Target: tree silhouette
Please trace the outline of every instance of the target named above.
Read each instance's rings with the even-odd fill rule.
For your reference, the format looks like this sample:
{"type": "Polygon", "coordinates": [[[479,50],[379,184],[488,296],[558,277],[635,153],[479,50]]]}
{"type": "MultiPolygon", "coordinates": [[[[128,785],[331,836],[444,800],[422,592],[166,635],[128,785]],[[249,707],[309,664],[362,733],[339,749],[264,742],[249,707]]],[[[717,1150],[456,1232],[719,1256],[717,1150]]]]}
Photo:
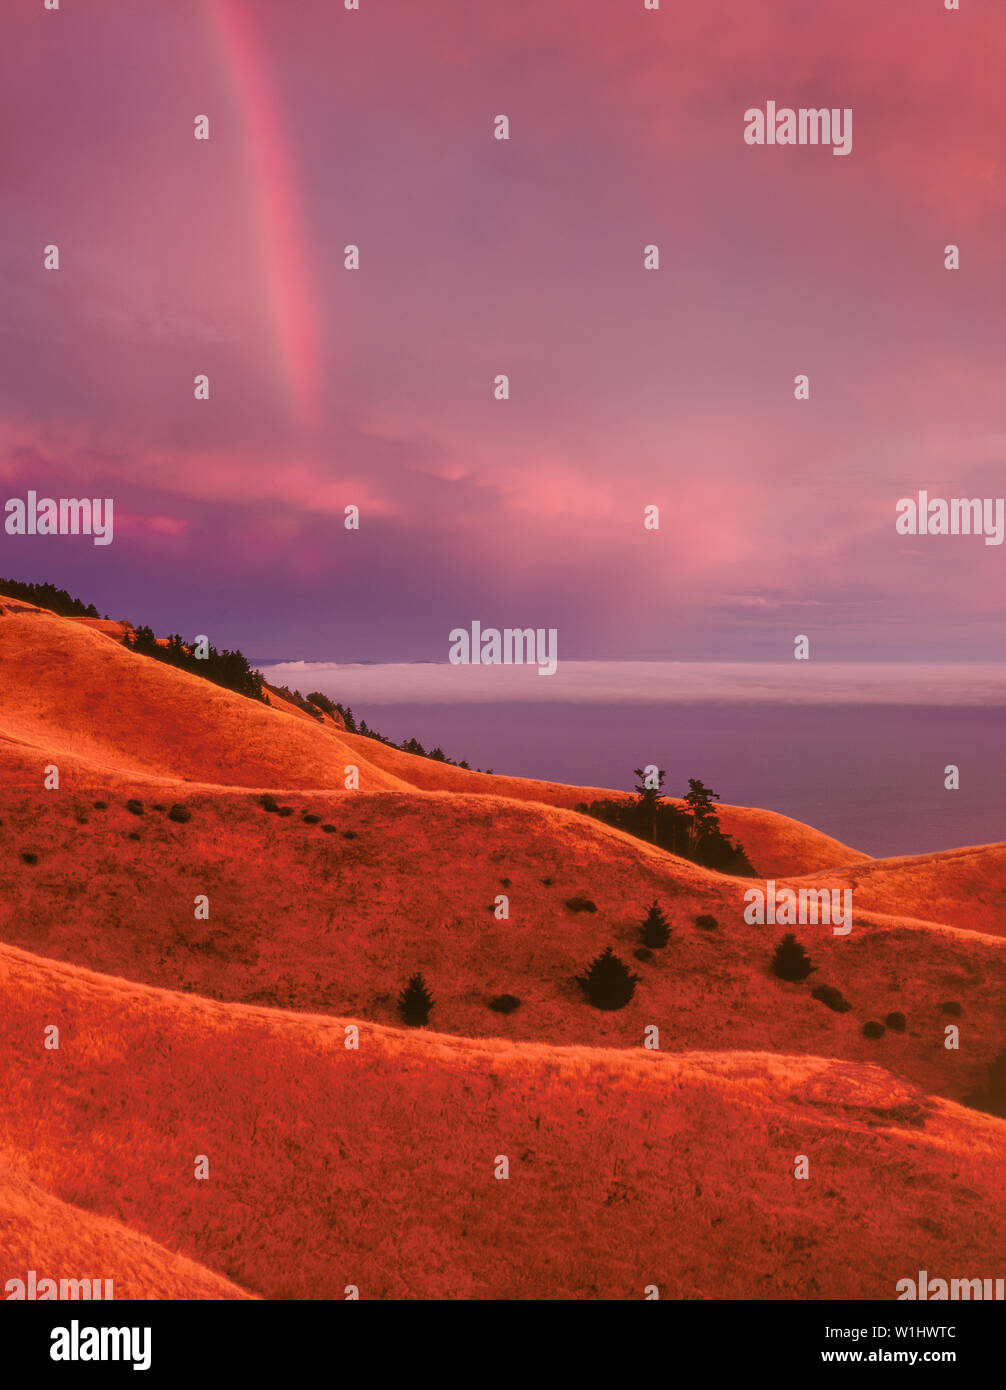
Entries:
{"type": "Polygon", "coordinates": [[[623,1007],[632,998],[639,977],[629,971],[625,964],[614,954],[612,946],[608,946],[590,965],[584,975],[577,978],[593,1006],[610,1011],[623,1007]]]}
{"type": "Polygon", "coordinates": [[[655,900],[648,910],[648,914],[640,929],[642,939],[645,946],[651,948],[660,948],[666,945],[670,937],[670,932],[668,919],[655,900]]]}
{"type": "Polygon", "coordinates": [[[407,986],[399,993],[398,1008],[405,1023],[410,1026],[424,1026],[428,1023],[430,1011],[435,1001],[429,991],[423,975],[419,971],[410,978],[407,986]]]}
{"type": "Polygon", "coordinates": [[[634,789],[639,797],[638,807],[651,827],[651,836],[653,843],[657,843],[657,813],[662,797],[662,788],[666,774],[665,770],[657,768],[658,787],[654,788],[646,785],[646,774],[643,768],[636,768],[633,773],[639,781],[634,789]]]}
{"type": "Polygon", "coordinates": [[[787,933],[777,945],[772,964],[773,973],[779,978],[793,982],[805,979],[815,968],[810,962],[802,945],[798,943],[793,933],[787,933]]]}
{"type": "Polygon", "coordinates": [[[692,822],[689,828],[689,841],[693,847],[710,834],[718,834],[720,830],[718,817],[713,802],[720,799],[718,794],[706,787],[701,779],[689,779],[689,792],[683,799],[691,814],[692,822]]]}

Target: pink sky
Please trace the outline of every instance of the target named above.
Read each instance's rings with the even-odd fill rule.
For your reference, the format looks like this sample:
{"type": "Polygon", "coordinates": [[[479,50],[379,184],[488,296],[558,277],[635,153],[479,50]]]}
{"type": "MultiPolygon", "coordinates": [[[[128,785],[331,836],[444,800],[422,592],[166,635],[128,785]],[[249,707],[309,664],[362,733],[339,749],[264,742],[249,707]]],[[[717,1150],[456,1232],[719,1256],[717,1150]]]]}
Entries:
{"type": "Polygon", "coordinates": [[[903,538],[893,530],[901,495],[1002,496],[1006,439],[1006,211],[1004,193],[1006,29],[999,4],[968,0],[953,14],[939,0],[667,1],[655,14],[633,0],[545,0],[505,5],[363,0],[358,14],[328,0],[156,0],[137,7],[78,0],[53,13],[28,5],[5,15],[0,71],[12,118],[5,123],[0,251],[4,370],[0,387],[0,495],[112,495],[120,519],[114,544],[0,536],[0,573],[63,583],[104,610],[170,629],[209,631],[263,659],[444,661],[449,629],[470,622],[557,627],[566,657],[779,661],[805,631],[822,660],[999,660],[1006,551],[971,538],[903,538]],[[853,108],[853,152],[744,145],[743,111],[772,99],[780,105],[853,108]],[[495,373],[510,374],[512,400],[491,400],[495,373]],[[42,272],[42,247],[60,244],[60,272],[42,272]],[[660,244],[662,270],[643,272],[642,247],[660,244]],[[195,373],[211,375],[211,401],[193,402],[195,373]],[[343,530],[345,504],[362,507],[361,532],[343,530]],[[490,138],[497,113],[511,117],[510,142],[490,138]],[[961,245],[961,271],[943,269],[946,243],[961,245]],[[642,530],[647,503],[661,506],[660,532],[642,530]],[[361,271],[342,268],[347,242],[361,246],[361,271]],[[793,400],[796,373],[810,375],[811,400],[793,400]],[[210,116],[210,141],[192,139],[195,115],[210,116]]]}

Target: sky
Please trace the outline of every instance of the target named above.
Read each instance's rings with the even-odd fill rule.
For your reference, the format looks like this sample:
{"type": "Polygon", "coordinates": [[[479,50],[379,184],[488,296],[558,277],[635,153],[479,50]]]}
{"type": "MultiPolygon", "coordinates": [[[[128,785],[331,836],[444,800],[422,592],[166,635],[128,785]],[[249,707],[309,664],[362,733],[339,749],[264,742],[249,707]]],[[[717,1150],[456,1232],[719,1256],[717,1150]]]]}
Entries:
{"type": "Polygon", "coordinates": [[[1006,41],[999,0],[964,0],[958,13],[936,0],[679,0],[648,12],[638,0],[509,0],[509,4],[362,0],[356,13],[331,0],[65,0],[56,13],[28,4],[5,9],[0,71],[6,115],[0,188],[0,496],[113,497],[115,541],[0,535],[0,574],[60,583],[105,613],[239,647],[258,662],[444,662],[456,626],[555,627],[561,660],[766,663],[791,660],[795,635],[806,634],[818,661],[990,663],[1002,659],[1006,550],[975,537],[901,537],[893,524],[901,496],[1001,497],[1006,449],[1006,106],[1000,96],[1006,41]],[[767,104],[853,109],[853,151],[745,144],[744,111],[767,104]],[[60,270],[43,271],[43,247],[59,245],[60,270]],[[643,247],[660,246],[660,270],[643,270],[643,247]],[[492,398],[498,372],[510,376],[510,400],[492,398]],[[210,376],[210,400],[193,399],[197,373],[210,376]],[[946,244],[960,245],[960,270],[944,269],[946,244]],[[509,116],[510,140],[492,138],[496,115],[509,116]],[[360,270],[344,268],[345,245],[360,246],[360,270]],[[660,530],[643,529],[646,506],[660,507],[660,530]],[[360,507],[360,530],[344,529],[345,506],[360,507]],[[809,376],[810,399],[794,399],[796,374],[809,376]],[[210,139],[193,139],[196,116],[208,116],[210,139]]]}

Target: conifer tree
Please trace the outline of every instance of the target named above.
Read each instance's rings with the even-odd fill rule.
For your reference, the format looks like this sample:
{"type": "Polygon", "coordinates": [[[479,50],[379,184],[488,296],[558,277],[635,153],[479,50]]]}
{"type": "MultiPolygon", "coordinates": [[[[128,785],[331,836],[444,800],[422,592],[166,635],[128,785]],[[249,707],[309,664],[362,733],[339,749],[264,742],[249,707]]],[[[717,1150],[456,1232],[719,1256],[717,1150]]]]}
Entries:
{"type": "Polygon", "coordinates": [[[401,991],[398,1002],[398,1009],[405,1023],[410,1026],[425,1026],[429,1020],[429,1013],[435,1002],[421,973],[417,972],[410,979],[407,986],[401,991]]]}
{"type": "Polygon", "coordinates": [[[648,786],[646,774],[643,768],[636,768],[633,773],[639,780],[634,789],[639,798],[637,805],[650,826],[652,843],[657,844],[657,820],[658,810],[662,804],[662,788],[666,775],[665,769],[657,769],[657,788],[648,786]]]}
{"type": "Polygon", "coordinates": [[[777,945],[772,964],[773,973],[779,978],[793,982],[804,979],[816,968],[811,963],[803,947],[796,939],[794,933],[787,933],[777,945]]]}
{"type": "Polygon", "coordinates": [[[648,910],[648,914],[640,929],[642,939],[645,946],[649,948],[662,948],[666,945],[670,937],[670,931],[668,919],[655,900],[648,910]]]}
{"type": "Polygon", "coordinates": [[[623,1007],[632,998],[639,976],[630,972],[622,960],[614,954],[612,946],[608,946],[590,965],[584,975],[577,978],[593,1006],[610,1011],[623,1007]]]}

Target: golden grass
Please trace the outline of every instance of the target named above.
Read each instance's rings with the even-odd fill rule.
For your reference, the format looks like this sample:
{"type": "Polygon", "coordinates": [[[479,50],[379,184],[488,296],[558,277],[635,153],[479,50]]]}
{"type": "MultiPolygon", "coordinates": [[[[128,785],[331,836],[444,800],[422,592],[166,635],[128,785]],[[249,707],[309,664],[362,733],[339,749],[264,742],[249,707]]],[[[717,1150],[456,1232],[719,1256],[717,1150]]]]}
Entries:
{"type": "Polygon", "coordinates": [[[345,1049],[344,1021],[216,1004],[112,981],[5,949],[1,951],[4,1043],[17,1056],[0,1113],[4,1147],[21,1153],[33,1179],[65,1201],[120,1220],[249,1288],[271,1297],[342,1298],[348,1284],[366,1298],[640,1298],[649,1283],[671,1297],[894,1297],[896,1280],[919,1269],[988,1272],[999,1258],[1004,1201],[1001,1160],[1006,1124],[933,1099],[880,1069],[808,1057],[669,1055],[468,1041],[362,1025],[359,1051],[345,1049]],[[59,1053],[42,1050],[42,1027],[55,1021],[62,1031],[59,1053]],[[209,1156],[210,1179],[196,1181],[192,1164],[199,1153],[209,1156]],[[811,1159],[810,1181],[791,1176],[798,1153],[811,1159]],[[499,1155],[509,1159],[509,1179],[494,1178],[499,1155]]]}

